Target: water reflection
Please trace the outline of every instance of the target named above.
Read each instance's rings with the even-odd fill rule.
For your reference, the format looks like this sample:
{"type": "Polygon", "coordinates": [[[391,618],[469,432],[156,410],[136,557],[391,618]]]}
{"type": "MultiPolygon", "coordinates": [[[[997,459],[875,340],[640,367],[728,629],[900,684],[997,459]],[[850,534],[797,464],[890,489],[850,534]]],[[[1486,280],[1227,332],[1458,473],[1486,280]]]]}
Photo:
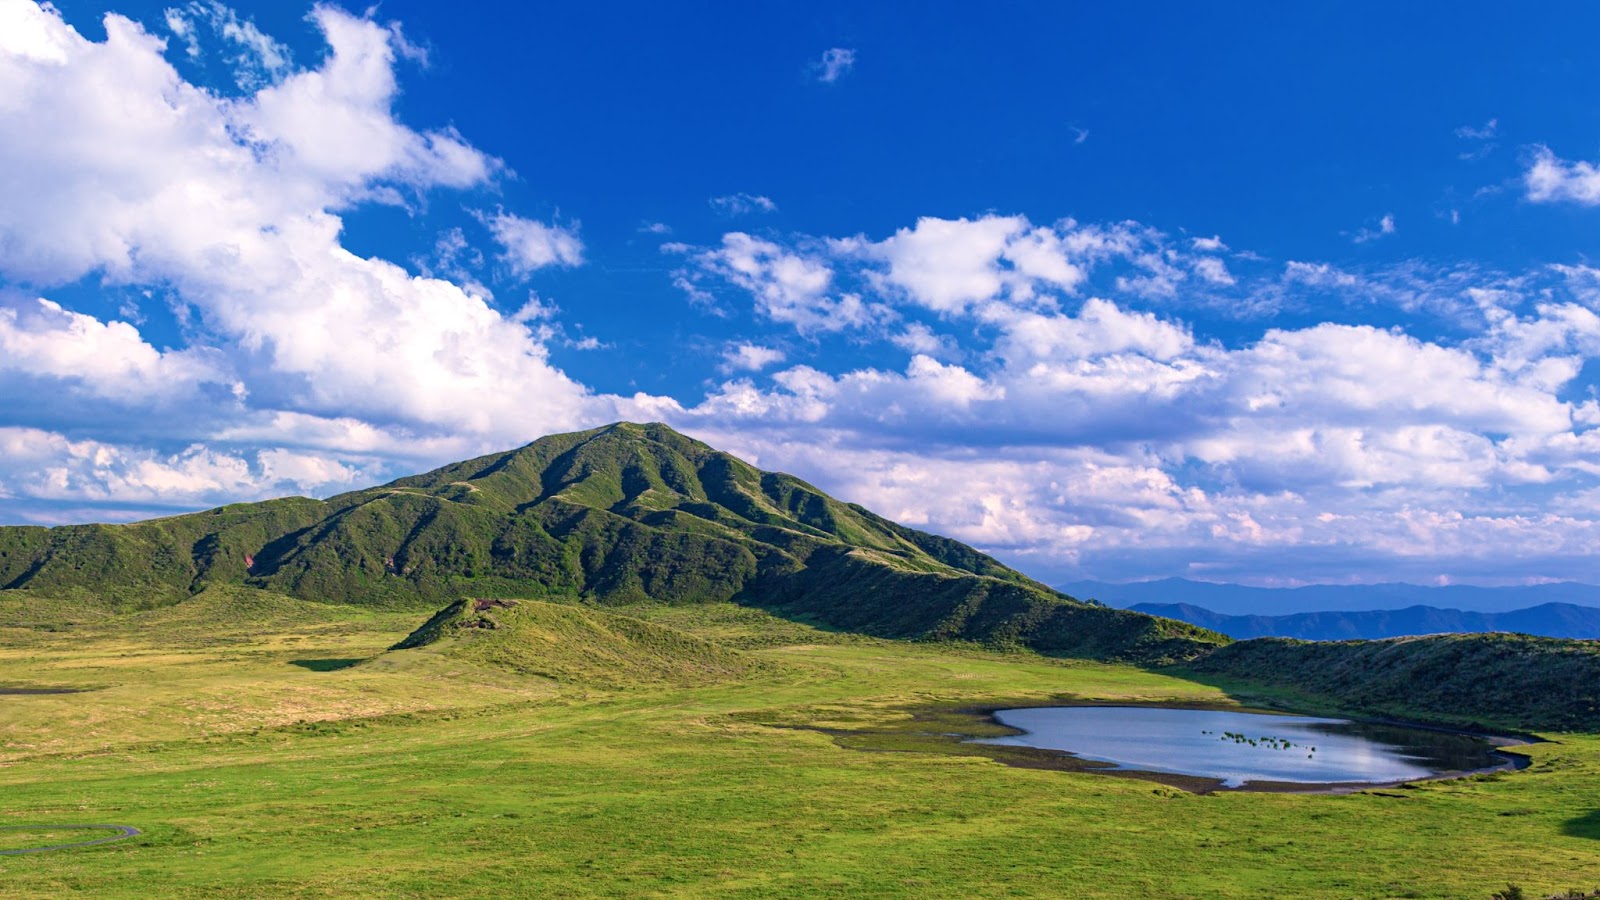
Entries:
{"type": "Polygon", "coordinates": [[[1252,782],[1284,782],[1302,784],[1409,781],[1449,772],[1490,768],[1506,762],[1485,739],[1429,730],[1325,718],[1153,707],[1057,707],[1005,710],[994,714],[997,721],[1026,733],[986,742],[1056,749],[1129,769],[1216,778],[1233,788],[1252,782]]]}

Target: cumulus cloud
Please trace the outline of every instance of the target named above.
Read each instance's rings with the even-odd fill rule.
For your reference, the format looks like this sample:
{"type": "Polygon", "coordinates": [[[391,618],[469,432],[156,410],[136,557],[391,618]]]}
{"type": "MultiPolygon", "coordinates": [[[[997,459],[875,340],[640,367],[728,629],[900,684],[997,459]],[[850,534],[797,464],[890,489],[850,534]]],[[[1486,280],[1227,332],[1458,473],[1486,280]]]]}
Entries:
{"type": "Polygon", "coordinates": [[[138,504],[202,506],[295,493],[305,493],[358,485],[375,473],[348,466],[324,454],[272,449],[255,452],[228,452],[197,444],[170,453],[91,440],[74,440],[59,434],[32,428],[0,427],[0,496],[23,496],[47,500],[93,501],[138,504]]]}
{"type": "Polygon", "coordinates": [[[792,325],[802,332],[833,331],[862,326],[872,320],[875,314],[856,294],[833,292],[833,269],[821,259],[742,232],[725,234],[721,247],[700,252],[693,257],[697,270],[680,274],[681,284],[693,298],[709,299],[695,279],[699,276],[714,276],[750,293],[759,312],[768,319],[792,325]]]}
{"type": "Polygon", "coordinates": [[[1600,168],[1586,161],[1569,162],[1558,157],[1548,148],[1541,146],[1536,149],[1533,160],[1523,177],[1526,198],[1531,202],[1546,203],[1566,201],[1586,206],[1600,205],[1600,168]]]}
{"type": "Polygon", "coordinates": [[[1537,534],[1575,528],[1591,534],[1582,511],[1563,506],[1560,517],[1534,515],[1559,497],[1580,497],[1600,471],[1584,455],[1600,449],[1600,404],[1572,391],[1587,360],[1600,354],[1600,276],[1575,266],[1509,276],[1467,267],[1431,268],[1412,263],[1368,271],[1297,260],[1278,265],[1244,253],[1249,279],[1217,266],[1220,242],[1182,247],[1135,224],[1035,226],[1018,217],[923,221],[885,237],[760,239],[763,258],[804,258],[812,300],[848,292],[889,309],[858,333],[911,352],[904,368],[794,366],[762,386],[743,379],[726,382],[699,404],[665,412],[670,421],[793,464],[807,478],[903,517],[1049,567],[1107,574],[1107,567],[1162,567],[1183,574],[1182,553],[1205,555],[1225,571],[1314,558],[1320,577],[1359,578],[1349,567],[1364,556],[1404,572],[1424,557],[1443,571],[1481,572],[1485,561],[1463,541],[1503,529],[1531,565],[1570,577],[1578,559],[1543,552],[1537,534]],[[1228,345],[1199,338],[1180,314],[1209,291],[1238,304],[1269,297],[1281,307],[1326,311],[1329,297],[1356,310],[1380,304],[1389,314],[1483,323],[1477,338],[1427,338],[1396,329],[1327,322],[1271,329],[1228,345]],[[1026,235],[1076,275],[1040,278],[1045,269],[1011,250],[1026,235]],[[844,458],[871,474],[855,478],[834,471],[844,458]],[[993,480],[980,492],[966,475],[981,469],[993,480]],[[900,493],[884,490],[885,480],[917,485],[900,493]],[[955,343],[933,331],[934,322],[963,338],[955,343]],[[935,472],[950,472],[951,484],[933,487],[935,472]]]}
{"type": "MultiPolygon", "coordinates": [[[[1370,326],[1327,323],[1269,330],[1236,347],[1197,339],[1183,320],[1134,306],[1150,298],[1134,291],[1076,302],[1060,282],[1016,288],[1005,250],[1023,227],[994,216],[982,226],[941,219],[944,252],[917,254],[886,239],[801,240],[836,285],[853,265],[866,297],[976,328],[990,343],[962,348],[975,365],[935,361],[936,334],[923,322],[902,323],[878,336],[915,354],[905,369],[859,368],[832,373],[803,365],[778,373],[768,387],[732,380],[695,406],[669,412],[670,420],[738,446],[874,508],[1065,574],[1125,571],[1239,575],[1293,557],[1319,578],[1360,579],[1359,560],[1382,561],[1389,571],[1482,574],[1490,564],[1471,538],[1506,540],[1529,566],[1570,578],[1582,564],[1563,547],[1593,547],[1599,509],[1562,507],[1560,516],[1544,514],[1552,495],[1577,498],[1600,472],[1585,456],[1600,450],[1600,404],[1569,395],[1584,362],[1600,354],[1600,279],[1574,267],[1514,278],[1467,270],[1354,272],[1319,263],[1289,262],[1267,283],[1280,292],[1328,291],[1419,312],[1435,308],[1434,296],[1456,296],[1455,314],[1476,309],[1486,324],[1481,337],[1454,344],[1370,326]],[[1214,571],[1185,568],[1184,553],[1211,559],[1214,571]]],[[[1198,275],[1183,285],[1220,284],[1200,271],[1202,260],[1134,236],[1097,258],[1150,273],[1149,255],[1198,275]]],[[[1072,287],[1086,289],[1097,264],[1067,253],[1085,274],[1072,287]]],[[[1261,289],[1244,283],[1219,285],[1242,293],[1261,289]]]]}
{"type": "MultiPolygon", "coordinates": [[[[63,415],[33,400],[44,381],[79,414],[76,429],[146,417],[146,427],[201,441],[249,417],[291,415],[363,421],[417,435],[465,433],[476,446],[520,439],[602,415],[589,391],[550,364],[539,333],[488,306],[487,292],[408,272],[387,259],[357,257],[342,246],[340,211],[358,204],[402,202],[409,192],[486,185],[502,165],[449,130],[417,131],[393,117],[397,59],[414,53],[395,30],[326,6],[312,12],[330,50],[316,69],[289,71],[244,97],[224,98],[186,82],[163,57],[164,43],[127,18],[106,16],[104,42],[85,40],[52,9],[6,0],[0,44],[0,225],[0,276],[50,297],[50,288],[94,275],[109,285],[160,285],[171,290],[193,334],[187,349],[153,348],[131,321],[105,321],[38,298],[0,302],[0,386],[14,415],[54,421],[63,415]]],[[[205,490],[155,478],[56,478],[53,497],[78,485],[119,484],[143,499],[164,484],[175,503],[260,484],[290,483],[272,473],[309,472],[286,457],[195,452],[184,465],[214,473],[205,490]]],[[[515,272],[581,261],[581,245],[570,231],[501,212],[485,219],[515,272]]],[[[174,19],[195,27],[202,13],[265,55],[271,48],[219,6],[185,6],[174,19]]],[[[453,233],[440,243],[441,267],[459,275],[467,250],[453,233]]],[[[356,471],[346,462],[324,462],[322,472],[356,471]]]]}
{"type": "Polygon", "coordinates": [[[882,286],[899,292],[909,299],[938,313],[960,314],[976,303],[1006,296],[1020,300],[1030,300],[1041,287],[1072,291],[1085,277],[1078,259],[1093,257],[1103,250],[1106,242],[1120,239],[1064,223],[1060,229],[1034,226],[1021,216],[989,216],[974,220],[964,219],[951,220],[926,217],[879,243],[859,239],[842,245],[869,259],[882,261],[888,268],[874,279],[882,286]]]}
{"type": "Polygon", "coordinates": [[[742,371],[757,372],[784,361],[787,355],[780,349],[744,342],[729,344],[724,350],[722,356],[723,360],[721,369],[725,374],[742,371]]]}
{"type": "Polygon", "coordinates": [[[958,344],[952,336],[936,334],[927,323],[917,322],[909,322],[900,332],[890,335],[889,339],[892,344],[912,353],[933,357],[950,356],[959,353],[958,344]]]}
{"type": "Polygon", "coordinates": [[[583,262],[583,246],[574,229],[538,222],[501,211],[480,217],[504,252],[500,257],[517,276],[525,276],[536,270],[550,266],[577,266],[583,262]]]}
{"type": "MultiPolygon", "coordinates": [[[[395,29],[324,6],[312,14],[329,47],[313,69],[275,62],[242,20],[213,4],[175,7],[172,48],[127,18],[107,17],[105,41],[87,41],[50,8],[0,1],[0,365],[0,491],[12,517],[180,508],[290,493],[327,493],[559,431],[622,418],[668,421],[770,468],[788,470],[891,516],[994,549],[1042,574],[1285,574],[1348,580],[1365,572],[1473,575],[1517,566],[1544,578],[1589,572],[1600,541],[1600,408],[1588,374],[1600,350],[1600,272],[1579,265],[1508,274],[1406,263],[1381,270],[1303,260],[1273,263],[1210,238],[1173,238],[1138,223],[1034,222],[1018,214],[919,219],[883,233],[837,237],[730,232],[708,245],[664,244],[679,266],[669,275],[699,307],[726,316],[738,342],[706,341],[705,368],[727,378],[701,397],[597,394],[553,365],[549,348],[601,349],[537,293],[511,315],[476,281],[486,267],[524,278],[585,259],[576,228],[500,210],[481,216],[502,265],[487,264],[464,230],[446,229],[416,273],[386,259],[353,254],[341,239],[346,213],[375,202],[423,210],[428,191],[492,189],[504,165],[449,128],[416,126],[396,117],[397,69],[416,52],[395,29]],[[199,52],[251,53],[262,79],[229,98],[186,82],[162,54],[186,54],[191,35],[199,52]],[[153,292],[146,307],[171,299],[179,345],[164,347],[135,311],[109,317],[118,302],[73,306],[93,285],[153,292]],[[1205,324],[1220,312],[1245,321],[1219,341],[1205,324]],[[1394,328],[1355,324],[1375,307],[1394,328]]],[[[1541,152],[1527,174],[1529,200],[1588,202],[1595,169],[1541,152]]],[[[728,215],[774,211],[771,199],[741,194],[712,207],[728,215]]]]}
{"type": "Polygon", "coordinates": [[[145,342],[135,327],[125,322],[106,322],[64,309],[58,304],[43,298],[16,307],[0,306],[0,378],[50,379],[69,390],[126,402],[159,402],[161,398],[195,400],[197,387],[210,384],[236,396],[244,390],[214,355],[201,351],[161,351],[145,342]]]}

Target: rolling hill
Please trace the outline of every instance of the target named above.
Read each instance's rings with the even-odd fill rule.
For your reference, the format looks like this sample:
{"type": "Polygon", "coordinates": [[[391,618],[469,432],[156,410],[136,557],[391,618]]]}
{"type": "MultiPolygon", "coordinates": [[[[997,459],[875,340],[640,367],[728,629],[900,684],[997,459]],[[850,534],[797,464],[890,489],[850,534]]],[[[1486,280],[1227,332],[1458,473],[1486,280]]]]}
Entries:
{"type": "Polygon", "coordinates": [[[765,665],[759,660],[686,633],[624,616],[575,605],[521,600],[460,600],[441,610],[377,661],[390,664],[410,653],[427,652],[462,661],[563,682],[614,686],[646,683],[697,684],[733,679],[760,671],[765,665]]]}
{"type": "Polygon", "coordinates": [[[1341,712],[1408,718],[1472,727],[1592,731],[1600,727],[1600,641],[1575,641],[1510,634],[1449,634],[1371,641],[1308,642],[1281,638],[1266,638],[1235,642],[1196,661],[1191,668],[1203,678],[1217,676],[1262,685],[1330,705],[1341,712]]]}
{"type": "Polygon", "coordinates": [[[433,610],[463,598],[527,598],[596,604],[736,602],[827,626],[888,637],[978,641],[1062,656],[1152,662],[1188,659],[1228,640],[1193,625],[1073,600],[958,542],[898,525],[859,506],[840,502],[793,476],[763,471],[660,424],[620,423],[588,431],[549,436],[520,447],[324,500],[285,498],[124,525],[0,528],[0,589],[123,609],[163,606],[221,584],[252,587],[306,600],[433,610]]]}
{"type": "Polygon", "coordinates": [[[1188,604],[1164,604],[1142,603],[1130,607],[1136,611],[1181,620],[1240,639],[1283,637],[1311,640],[1378,639],[1448,633],[1510,632],[1548,637],[1586,640],[1600,638],[1600,608],[1554,603],[1503,613],[1485,613],[1421,606],[1395,610],[1333,611],[1274,616],[1229,616],[1188,604]]]}

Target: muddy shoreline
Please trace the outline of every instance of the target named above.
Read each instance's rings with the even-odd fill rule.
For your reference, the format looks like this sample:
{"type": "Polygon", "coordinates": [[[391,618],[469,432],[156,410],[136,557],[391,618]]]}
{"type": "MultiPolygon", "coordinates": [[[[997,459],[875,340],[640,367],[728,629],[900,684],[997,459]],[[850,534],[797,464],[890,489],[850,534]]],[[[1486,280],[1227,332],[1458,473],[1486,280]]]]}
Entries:
{"type": "Polygon", "coordinates": [[[842,748],[871,753],[914,753],[983,757],[1012,767],[1095,774],[1153,783],[1199,795],[1240,792],[1338,795],[1405,787],[1414,784],[1526,769],[1532,760],[1507,748],[1545,741],[1538,736],[1453,728],[1386,718],[1337,716],[1348,720],[1470,736],[1488,741],[1502,761],[1493,766],[1399,781],[1299,783],[1255,781],[1232,788],[1215,778],[1123,768],[1116,764],[1083,758],[1066,751],[1015,745],[977,743],[980,739],[1011,736],[1027,733],[1000,723],[994,715],[1002,710],[1068,707],[1135,707],[1206,710],[1288,716],[1302,713],[1217,702],[1172,701],[1166,702],[1107,701],[1064,698],[1043,701],[1036,697],[976,704],[954,702],[921,704],[901,708],[908,718],[858,729],[800,723],[765,721],[766,716],[751,714],[748,720],[772,727],[809,731],[826,735],[842,748]]]}
{"type": "MultiPolygon", "coordinates": [[[[1533,735],[1495,733],[1420,723],[1397,719],[1342,716],[1328,716],[1353,722],[1397,727],[1477,738],[1488,742],[1502,761],[1495,765],[1465,770],[1448,770],[1426,777],[1384,781],[1302,782],[1249,781],[1237,786],[1228,786],[1218,779],[1126,768],[1116,764],[1081,759],[1068,751],[1048,750],[1098,766],[1088,770],[1100,774],[1156,781],[1197,793],[1241,792],[1290,793],[1340,795],[1378,789],[1397,788],[1420,783],[1451,780],[1483,774],[1521,770],[1531,766],[1531,757],[1507,749],[1545,741],[1533,735]],[[1207,784],[1199,791],[1188,785],[1192,782],[1207,784]]],[[[1282,710],[1244,707],[1221,703],[1192,702],[1062,701],[1045,704],[971,707],[970,712],[982,715],[986,722],[1007,732],[1009,737],[1027,733],[998,721],[996,714],[1005,710],[1063,708],[1142,708],[1206,710],[1293,717],[1301,714],[1282,710]]]]}

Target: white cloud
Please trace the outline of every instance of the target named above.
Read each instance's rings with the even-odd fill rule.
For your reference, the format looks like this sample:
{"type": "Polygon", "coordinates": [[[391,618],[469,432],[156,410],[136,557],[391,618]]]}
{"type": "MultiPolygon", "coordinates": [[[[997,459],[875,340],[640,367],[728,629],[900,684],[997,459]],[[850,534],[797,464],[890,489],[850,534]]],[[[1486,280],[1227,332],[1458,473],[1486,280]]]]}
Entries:
{"type": "Polygon", "coordinates": [[[746,215],[752,213],[771,213],[777,211],[777,204],[767,196],[755,195],[741,193],[711,198],[708,202],[713,211],[719,214],[731,217],[746,215]]]}
{"type": "Polygon", "coordinates": [[[195,0],[183,7],[167,9],[164,14],[165,22],[174,35],[185,42],[187,54],[192,58],[203,55],[196,23],[203,23],[220,38],[233,47],[227,60],[234,70],[236,84],[241,90],[252,91],[279,79],[290,70],[292,63],[291,53],[287,47],[259,30],[252,20],[240,18],[236,12],[216,0],[195,0]]]}
{"type": "Polygon", "coordinates": [[[1361,285],[1361,280],[1353,274],[1326,263],[1310,263],[1299,261],[1290,261],[1285,264],[1284,277],[1286,281],[1314,287],[1331,288],[1352,288],[1361,285]]]}
{"type": "Polygon", "coordinates": [[[723,362],[720,368],[725,374],[742,371],[757,372],[784,361],[787,355],[781,350],[747,342],[740,342],[727,345],[722,354],[723,362]]]}
{"type": "Polygon", "coordinates": [[[357,258],[339,245],[340,220],[329,211],[388,184],[462,186],[486,180],[497,164],[450,135],[415,132],[393,119],[392,31],[322,6],[313,14],[333,49],[321,69],[297,73],[243,101],[225,101],[185,84],[160,56],[161,43],[124,18],[108,16],[106,43],[87,42],[50,13],[27,6],[24,14],[65,58],[43,64],[14,53],[0,70],[0,92],[12,99],[0,109],[0,155],[0,188],[10,199],[0,211],[0,272],[44,282],[65,282],[99,269],[113,283],[170,282],[232,358],[257,402],[306,412],[348,414],[479,431],[511,427],[524,434],[542,422],[571,421],[586,392],[551,367],[526,330],[447,281],[413,277],[386,260],[357,258]],[[241,130],[263,144],[240,143],[241,130]]]}
{"type": "Polygon", "coordinates": [[[1079,360],[1132,351],[1156,360],[1173,360],[1194,347],[1193,337],[1183,328],[1161,320],[1151,313],[1127,311],[1104,299],[1093,298],[1085,302],[1077,317],[997,308],[990,310],[990,321],[1001,326],[1002,336],[996,344],[996,353],[1015,368],[1025,368],[1036,362],[1064,359],[1079,360]]]}
{"type": "Polygon", "coordinates": [[[913,228],[901,228],[896,234],[876,244],[858,240],[841,245],[869,258],[883,261],[888,266],[878,279],[883,286],[900,291],[910,300],[941,314],[961,314],[974,304],[1006,296],[1022,301],[1030,300],[1040,287],[1072,291],[1084,278],[1084,271],[1073,258],[1081,253],[1087,257],[1099,249],[1098,236],[1085,240],[1086,235],[1033,226],[1022,216],[1003,217],[990,215],[976,220],[921,218],[913,228]]]}
{"type": "MultiPolygon", "coordinates": [[[[804,366],[778,374],[770,390],[732,381],[697,406],[669,417],[890,515],[1044,566],[1105,574],[1107,567],[1148,568],[1164,557],[1181,572],[1182,553],[1202,553],[1241,574],[1293,558],[1323,579],[1360,577],[1347,567],[1380,560],[1394,572],[1425,564],[1472,577],[1492,565],[1471,538],[1502,540],[1528,565],[1569,577],[1600,538],[1600,526],[1575,509],[1557,517],[1538,513],[1551,486],[1600,475],[1588,461],[1600,448],[1600,414],[1558,396],[1576,372],[1572,360],[1600,355],[1600,321],[1587,306],[1544,304],[1535,317],[1504,316],[1482,344],[1454,348],[1381,328],[1331,324],[1272,331],[1237,349],[1197,342],[1185,326],[1096,297],[1072,315],[994,303],[971,307],[969,314],[997,332],[987,366],[958,368],[918,355],[903,373],[864,368],[833,375],[804,366]]],[[[1295,276],[1314,285],[1345,285],[1356,277],[1326,266],[1302,264],[1295,276]]]]}
{"type": "Polygon", "coordinates": [[[1551,392],[1560,390],[1577,376],[1585,359],[1600,358],[1600,316],[1592,309],[1578,303],[1538,303],[1532,316],[1521,317],[1495,308],[1490,330],[1472,345],[1490,354],[1495,368],[1518,383],[1551,392]]]}
{"type": "MultiPolygon", "coordinates": [[[[872,321],[877,313],[853,293],[833,293],[833,269],[821,259],[792,251],[775,243],[740,232],[725,234],[720,248],[700,252],[692,258],[702,273],[719,277],[751,294],[760,313],[771,320],[792,325],[802,332],[833,331],[862,326],[872,321]]],[[[684,273],[681,285],[703,301],[710,299],[690,274],[684,273]]]]}
{"type": "Polygon", "coordinates": [[[1498,132],[1498,119],[1491,118],[1483,126],[1463,126],[1455,130],[1455,136],[1474,145],[1469,149],[1458,153],[1458,159],[1470,162],[1480,160],[1491,154],[1497,146],[1494,140],[1498,132]]]}
{"type": "Polygon", "coordinates": [[[398,90],[393,68],[397,51],[394,31],[321,5],[311,14],[333,51],[320,68],[299,72],[255,94],[249,101],[232,108],[233,118],[249,135],[285,157],[279,165],[300,170],[331,185],[351,186],[358,196],[368,195],[373,177],[417,187],[437,186],[464,187],[481,183],[502,165],[464,142],[453,130],[417,132],[394,120],[391,107],[398,90]]]}
{"type": "Polygon", "coordinates": [[[950,356],[958,353],[956,341],[950,336],[936,334],[926,323],[912,322],[907,324],[903,330],[888,337],[891,343],[911,353],[934,357],[950,356]]]}
{"type": "Polygon", "coordinates": [[[1586,161],[1569,162],[1559,158],[1548,148],[1542,146],[1536,149],[1533,161],[1523,177],[1528,201],[1544,203],[1566,201],[1586,206],[1600,205],[1600,168],[1586,161]]]}
{"type": "Polygon", "coordinates": [[[1396,227],[1394,215],[1385,213],[1374,227],[1364,227],[1352,238],[1355,243],[1366,243],[1395,233],[1396,227]]]}
{"type": "Polygon", "coordinates": [[[763,241],[765,253],[798,255],[827,274],[807,296],[830,296],[860,287],[863,302],[897,302],[894,326],[862,332],[916,354],[903,371],[859,367],[831,372],[803,365],[775,374],[769,387],[742,380],[727,382],[696,406],[667,412],[670,421],[793,463],[804,478],[888,504],[889,513],[1049,566],[1064,560],[1149,572],[1152,560],[1202,552],[1242,571],[1310,558],[1340,579],[1356,577],[1338,568],[1365,557],[1407,572],[1405,559],[1426,557],[1469,576],[1486,564],[1457,538],[1506,528],[1528,563],[1570,576],[1577,558],[1545,559],[1537,534],[1576,526],[1572,515],[1534,520],[1520,511],[1545,509],[1558,485],[1586,485],[1600,473],[1587,458],[1600,450],[1600,405],[1566,398],[1585,360],[1600,356],[1600,278],[1574,267],[1518,276],[1408,264],[1362,272],[1295,260],[1278,270],[1247,253],[1248,280],[1129,222],[1109,229],[1064,222],[1048,229],[1063,262],[1081,269],[1080,291],[1104,265],[1116,290],[1064,311],[1070,292],[1024,273],[1007,255],[1019,236],[1036,230],[1015,216],[975,220],[925,220],[884,240],[799,238],[787,245],[763,241]],[[1456,344],[1368,326],[1326,323],[1274,330],[1229,346],[1197,339],[1183,320],[1137,307],[1151,297],[1173,311],[1210,289],[1248,301],[1268,290],[1285,306],[1330,294],[1357,309],[1374,303],[1406,315],[1448,312],[1454,322],[1486,321],[1483,338],[1456,344]],[[927,488],[932,477],[911,479],[919,489],[889,494],[870,483],[895,471],[964,471],[996,459],[987,489],[927,488]],[[1109,491],[1094,505],[1059,486],[1146,485],[1139,502],[1109,491]],[[868,474],[859,479],[833,474],[840,460],[861,458],[868,474]],[[936,335],[919,310],[964,336],[958,345],[936,335]],[[895,455],[897,470],[870,462],[879,453],[895,455]],[[1527,314],[1512,313],[1528,298],[1545,298],[1527,314]],[[1445,555],[1427,557],[1435,539],[1445,555]]]}
{"type": "Polygon", "coordinates": [[[812,63],[809,68],[818,82],[830,84],[834,83],[854,68],[856,52],[852,49],[834,47],[824,51],[820,59],[812,63]]]}
{"type": "Polygon", "coordinates": [[[255,453],[231,453],[196,444],[170,454],[90,440],[73,440],[59,434],[31,428],[0,427],[0,496],[21,496],[56,501],[105,502],[198,506],[350,486],[372,477],[373,473],[348,466],[326,455],[274,449],[255,453]]]}
{"type": "Polygon", "coordinates": [[[96,396],[131,402],[157,403],[163,398],[193,400],[200,384],[213,384],[230,394],[244,390],[223,367],[222,361],[202,351],[161,352],[144,341],[135,327],[125,322],[105,322],[66,310],[50,300],[41,299],[18,307],[0,306],[0,378],[21,376],[52,379],[96,396]]]}
{"type": "Polygon", "coordinates": [[[1477,141],[1486,141],[1495,137],[1498,130],[1498,120],[1492,117],[1482,127],[1468,126],[1461,126],[1455,130],[1455,135],[1459,138],[1477,141]]]}
{"type": "MultiPolygon", "coordinates": [[[[17,415],[94,431],[198,441],[250,431],[245,423],[288,416],[320,421],[358,421],[390,437],[388,452],[402,458],[442,434],[466,435],[450,448],[479,450],[594,420],[608,405],[549,364],[542,337],[560,331],[500,315],[466,271],[473,253],[458,233],[441,238],[439,266],[467,286],[415,275],[384,259],[358,257],[341,246],[339,209],[365,202],[391,202],[403,191],[484,185],[501,166],[450,131],[415,131],[393,117],[396,57],[415,55],[395,31],[323,6],[312,14],[331,46],[325,62],[235,100],[187,84],[162,56],[163,43],[126,18],[107,16],[105,42],[86,41],[50,9],[8,0],[0,6],[0,207],[0,277],[14,284],[56,285],[95,275],[111,287],[147,285],[171,291],[189,346],[175,351],[154,348],[131,321],[104,321],[46,300],[0,302],[0,403],[17,415]]],[[[282,454],[261,457],[278,438],[258,428],[255,449],[162,455],[110,440],[131,463],[107,474],[77,463],[55,467],[62,478],[25,480],[40,497],[129,497],[189,502],[215,494],[254,495],[248,485],[301,484],[307,472],[357,471],[343,458],[303,465],[282,454]]],[[[507,240],[507,261],[519,272],[542,262],[576,263],[582,247],[571,233],[500,212],[487,223],[507,240]]]]}
{"type": "MultiPolygon", "coordinates": [[[[86,41],[51,10],[0,0],[0,277],[10,289],[0,308],[0,490],[14,516],[195,506],[282,494],[330,492],[612,418],[663,419],[895,517],[1051,567],[1106,573],[1181,571],[1200,558],[1216,573],[1266,571],[1348,578],[1359,572],[1458,574],[1520,566],[1545,577],[1587,572],[1600,545],[1600,405],[1587,390],[1600,343],[1600,276],[1579,265],[1509,275],[1408,264],[1377,271],[1310,261],[1275,264],[1208,238],[1171,238],[1137,223],[1037,225],[1020,215],[921,219],[884,237],[780,237],[731,232],[711,247],[664,244],[682,265],[669,277],[749,337],[704,355],[730,379],[700,399],[597,395],[551,364],[547,347],[604,348],[538,295],[507,316],[474,277],[486,264],[462,231],[446,230],[418,276],[386,259],[357,256],[342,244],[343,212],[366,203],[420,203],[424,191],[491,187],[503,165],[448,129],[420,130],[395,118],[396,64],[417,54],[396,30],[322,6],[314,14],[330,52],[314,69],[275,68],[242,26],[228,53],[253,46],[271,85],[226,98],[188,84],[164,58],[162,41],[112,15],[104,42],[86,41]],[[1202,330],[1209,315],[1236,309],[1295,312],[1295,317],[1227,330],[1225,343],[1202,330]],[[179,347],[164,347],[134,308],[114,320],[103,313],[131,297],[158,322],[172,303],[179,347]],[[1353,326],[1373,304],[1408,328],[1353,326]],[[781,349],[828,348],[813,365],[794,365],[781,349]],[[94,283],[108,287],[105,305],[71,307],[94,283]],[[1450,329],[1416,327],[1433,315],[1450,329]]],[[[583,260],[576,230],[500,210],[483,218],[516,273],[583,260]]],[[[1544,152],[1528,182],[1529,199],[1585,201],[1594,169],[1544,152]]],[[[213,27],[188,5],[176,11],[175,40],[213,27]]],[[[724,213],[773,211],[770,199],[734,194],[724,213]]]]}
{"type": "Polygon", "coordinates": [[[500,211],[494,214],[485,214],[480,217],[504,252],[499,256],[516,275],[524,277],[536,270],[550,266],[577,266],[583,262],[583,245],[574,228],[550,225],[500,211]]]}
{"type": "Polygon", "coordinates": [[[1214,257],[1203,257],[1193,261],[1192,268],[1194,272],[1207,282],[1219,285],[1236,285],[1236,280],[1222,260],[1214,257]]]}

